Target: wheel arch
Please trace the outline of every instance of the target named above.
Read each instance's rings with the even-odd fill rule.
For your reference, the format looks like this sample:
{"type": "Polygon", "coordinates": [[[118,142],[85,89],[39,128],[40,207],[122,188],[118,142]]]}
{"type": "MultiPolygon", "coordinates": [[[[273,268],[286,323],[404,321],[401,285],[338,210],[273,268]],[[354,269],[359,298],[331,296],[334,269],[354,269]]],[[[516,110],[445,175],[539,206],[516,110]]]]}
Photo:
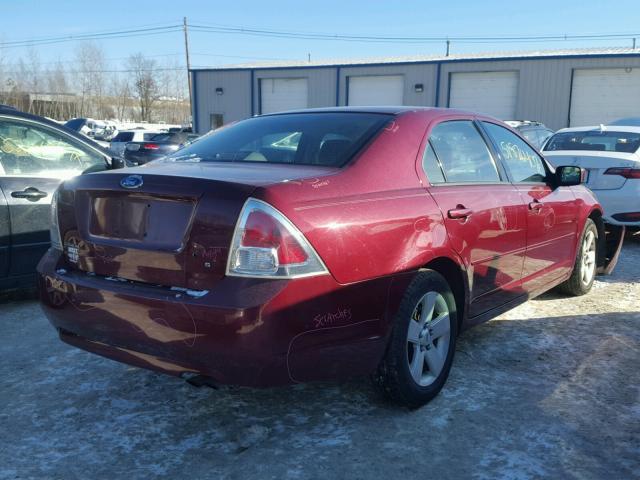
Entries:
{"type": "MultiPolygon", "coordinates": [[[[591,219],[595,224],[598,234],[597,256],[596,263],[596,268],[602,268],[605,266],[607,258],[606,247],[606,233],[602,210],[597,208],[592,209],[587,218],[591,219]]],[[[580,247],[578,244],[578,250],[580,247]]]]}
{"type": "Polygon", "coordinates": [[[469,292],[468,280],[464,270],[460,265],[450,258],[446,257],[438,257],[425,264],[423,268],[432,270],[437,272],[443,276],[452,290],[456,301],[456,310],[458,325],[458,333],[462,328],[468,310],[469,292]]]}

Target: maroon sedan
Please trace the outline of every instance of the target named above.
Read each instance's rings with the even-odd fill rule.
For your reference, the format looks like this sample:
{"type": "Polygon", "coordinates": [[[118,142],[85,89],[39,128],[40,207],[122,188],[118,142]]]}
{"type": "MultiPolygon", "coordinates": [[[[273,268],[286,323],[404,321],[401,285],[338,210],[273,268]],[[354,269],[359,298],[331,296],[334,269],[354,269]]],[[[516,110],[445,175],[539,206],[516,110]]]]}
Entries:
{"type": "Polygon", "coordinates": [[[311,110],[262,116],[222,129],[166,158],[138,168],[86,175],[65,182],[57,192],[52,209],[52,247],[38,265],[44,311],[65,342],[123,362],[176,375],[197,383],[265,386],[370,375],[395,400],[413,407],[429,401],[442,388],[451,368],[457,334],[465,328],[491,318],[556,286],[575,296],[589,292],[596,274],[609,264],[601,209],[589,190],[581,186],[582,172],[578,167],[559,167],[554,171],[522,137],[495,119],[455,110],[403,107],[311,110]]]}

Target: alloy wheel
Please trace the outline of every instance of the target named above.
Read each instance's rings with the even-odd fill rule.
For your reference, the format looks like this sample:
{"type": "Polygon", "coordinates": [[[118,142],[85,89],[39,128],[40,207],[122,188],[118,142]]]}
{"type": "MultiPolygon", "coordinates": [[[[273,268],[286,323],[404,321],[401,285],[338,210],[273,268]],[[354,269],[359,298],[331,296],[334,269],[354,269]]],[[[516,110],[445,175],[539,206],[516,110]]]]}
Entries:
{"type": "Polygon", "coordinates": [[[443,296],[439,292],[432,291],[425,294],[416,305],[410,318],[407,336],[407,361],[412,378],[419,386],[427,386],[433,383],[438,377],[444,366],[450,346],[451,330],[448,306],[443,296]]]}
{"type": "Polygon", "coordinates": [[[583,241],[582,256],[582,277],[581,279],[584,285],[589,285],[595,275],[596,265],[596,238],[593,231],[587,231],[583,241]]]}

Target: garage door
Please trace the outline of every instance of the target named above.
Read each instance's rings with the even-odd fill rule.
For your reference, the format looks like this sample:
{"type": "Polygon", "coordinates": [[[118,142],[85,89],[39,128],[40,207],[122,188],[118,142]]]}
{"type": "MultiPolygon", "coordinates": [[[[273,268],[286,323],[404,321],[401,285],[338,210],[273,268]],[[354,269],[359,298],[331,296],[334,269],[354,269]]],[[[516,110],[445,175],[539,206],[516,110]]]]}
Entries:
{"type": "Polygon", "coordinates": [[[264,114],[288,110],[308,108],[308,83],[306,78],[285,78],[287,79],[280,78],[278,79],[260,79],[261,111],[264,114]]]}
{"type": "Polygon", "coordinates": [[[391,75],[387,76],[352,76],[348,77],[348,105],[359,106],[403,105],[404,79],[403,75],[391,75]]]}
{"type": "Polygon", "coordinates": [[[627,69],[622,68],[614,69],[579,69],[574,71],[571,97],[570,120],[570,126],[584,126],[604,124],[621,117],[638,116],[640,109],[640,68],[627,69]]]}
{"type": "Polygon", "coordinates": [[[490,115],[503,120],[516,119],[516,107],[518,88],[518,72],[475,72],[471,73],[451,73],[449,107],[457,108],[490,115]]]}

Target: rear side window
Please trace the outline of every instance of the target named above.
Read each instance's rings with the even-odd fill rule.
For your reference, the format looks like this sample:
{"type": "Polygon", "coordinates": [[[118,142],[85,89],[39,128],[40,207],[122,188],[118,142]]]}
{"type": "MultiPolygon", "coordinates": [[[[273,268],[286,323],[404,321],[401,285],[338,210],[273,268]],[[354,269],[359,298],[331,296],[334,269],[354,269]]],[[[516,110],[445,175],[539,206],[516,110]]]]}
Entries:
{"type": "Polygon", "coordinates": [[[537,182],[544,182],[546,178],[546,171],[541,158],[529,145],[512,132],[505,128],[495,124],[482,122],[496,145],[503,162],[508,169],[514,182],[520,183],[537,182]]]}
{"type": "Polygon", "coordinates": [[[445,182],[445,180],[440,164],[430,143],[428,143],[426,148],[424,152],[422,164],[423,164],[423,168],[431,184],[437,183],[441,183],[445,182]]]}
{"type": "Polygon", "coordinates": [[[451,121],[438,124],[431,132],[430,142],[441,165],[447,182],[457,183],[462,182],[499,182],[500,178],[493,159],[485,142],[472,121],[451,121]]]}
{"type": "Polygon", "coordinates": [[[386,114],[344,112],[334,113],[322,113],[285,114],[252,118],[212,133],[167,158],[168,161],[213,162],[257,162],[331,166],[343,166],[376,134],[394,117],[386,114]]]}
{"type": "Polygon", "coordinates": [[[112,142],[129,142],[133,140],[134,134],[133,132],[120,132],[113,138],[112,142]]]}

